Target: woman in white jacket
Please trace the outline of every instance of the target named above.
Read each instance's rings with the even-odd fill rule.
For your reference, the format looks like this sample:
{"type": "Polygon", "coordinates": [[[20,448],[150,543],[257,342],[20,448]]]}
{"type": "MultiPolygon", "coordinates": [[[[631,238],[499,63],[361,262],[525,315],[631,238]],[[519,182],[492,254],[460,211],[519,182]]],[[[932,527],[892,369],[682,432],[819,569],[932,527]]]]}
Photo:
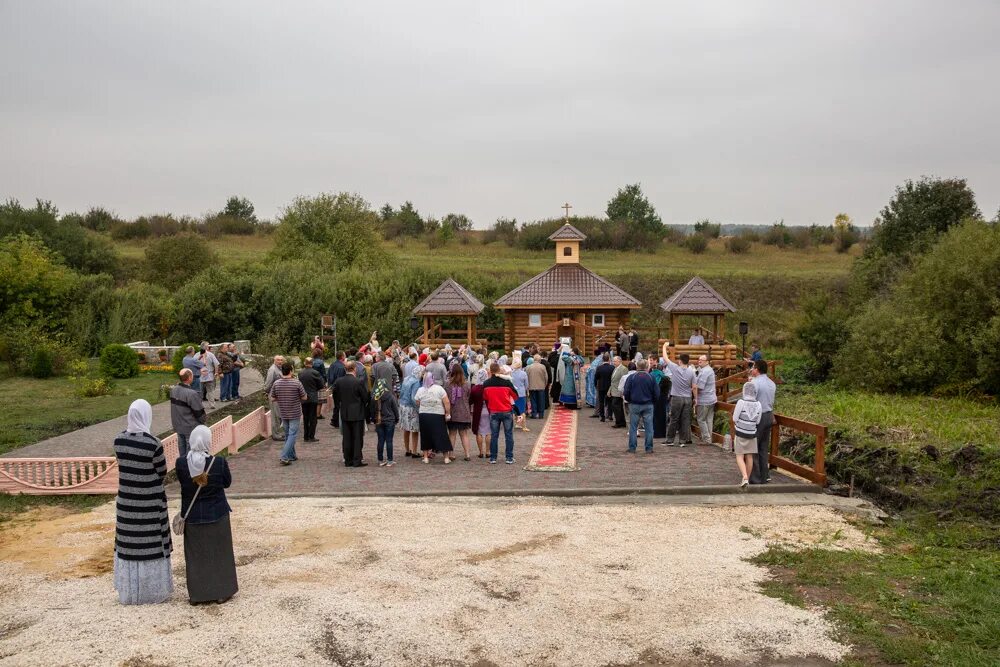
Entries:
{"type": "Polygon", "coordinates": [[[739,469],[743,477],[740,486],[744,487],[748,486],[754,460],[758,450],[756,432],[762,413],[761,405],[757,400],[757,387],[751,382],[744,383],[742,398],[737,402],[731,417],[731,429],[734,436],[733,447],[739,469]]]}

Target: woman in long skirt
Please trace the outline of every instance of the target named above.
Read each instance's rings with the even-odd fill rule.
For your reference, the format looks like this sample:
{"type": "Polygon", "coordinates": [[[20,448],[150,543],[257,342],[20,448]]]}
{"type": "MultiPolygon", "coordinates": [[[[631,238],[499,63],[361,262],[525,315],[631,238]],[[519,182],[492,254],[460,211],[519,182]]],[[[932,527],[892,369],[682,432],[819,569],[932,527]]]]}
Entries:
{"type": "Polygon", "coordinates": [[[172,548],[166,497],[163,484],[166,473],[166,465],[162,443],[151,434],[152,408],[147,401],[140,399],[132,403],[128,412],[126,429],[114,439],[114,448],[119,470],[119,488],[116,500],[116,517],[114,567],[114,584],[121,604],[147,604],[164,602],[172,596],[173,588],[170,559],[172,548]]]}
{"type": "Polygon", "coordinates": [[[422,462],[428,464],[431,451],[444,454],[444,464],[450,464],[452,447],[448,432],[447,421],[450,417],[450,403],[446,391],[442,386],[435,384],[433,373],[425,373],[423,385],[416,393],[415,399],[418,409],[420,432],[420,443],[423,455],[422,462]]]}
{"type": "Polygon", "coordinates": [[[483,392],[483,384],[488,378],[488,372],[486,368],[480,368],[474,377],[469,399],[472,410],[472,427],[475,434],[478,452],[478,458],[486,458],[488,451],[488,439],[491,435],[489,412],[485,404],[483,392]]]}
{"type": "Polygon", "coordinates": [[[237,593],[238,587],[231,528],[229,515],[231,510],[226,498],[225,489],[231,485],[232,478],[226,458],[209,455],[212,437],[209,427],[202,425],[193,430],[189,439],[190,447],[187,455],[177,459],[176,471],[181,490],[181,515],[186,516],[184,532],[184,548],[188,595],[191,604],[214,602],[223,603],[237,593]]]}

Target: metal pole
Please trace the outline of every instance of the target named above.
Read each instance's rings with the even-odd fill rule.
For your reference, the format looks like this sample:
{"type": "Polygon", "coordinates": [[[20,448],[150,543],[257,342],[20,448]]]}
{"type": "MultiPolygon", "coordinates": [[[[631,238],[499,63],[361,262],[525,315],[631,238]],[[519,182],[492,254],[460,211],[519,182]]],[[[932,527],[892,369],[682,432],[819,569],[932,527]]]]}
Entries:
{"type": "Polygon", "coordinates": [[[335,312],[333,315],[333,345],[334,359],[336,359],[338,354],[337,345],[337,320],[335,312]]]}

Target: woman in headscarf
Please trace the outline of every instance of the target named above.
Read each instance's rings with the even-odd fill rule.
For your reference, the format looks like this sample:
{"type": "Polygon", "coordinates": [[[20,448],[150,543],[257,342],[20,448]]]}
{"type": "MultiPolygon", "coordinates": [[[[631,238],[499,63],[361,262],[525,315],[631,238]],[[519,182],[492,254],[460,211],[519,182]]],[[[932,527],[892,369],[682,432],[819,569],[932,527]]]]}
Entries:
{"type": "Polygon", "coordinates": [[[451,415],[451,408],[447,393],[443,387],[435,383],[433,373],[424,373],[423,385],[416,393],[414,397],[418,410],[421,449],[423,454],[422,463],[429,463],[429,455],[433,452],[444,454],[444,464],[450,464],[452,448],[448,434],[447,421],[451,415]]]}
{"type": "Polygon", "coordinates": [[[529,431],[526,425],[527,402],[528,390],[528,375],[522,367],[520,355],[516,352],[510,376],[511,381],[515,388],[518,397],[514,404],[514,412],[516,416],[515,427],[525,432],[529,431]]]}
{"type": "Polygon", "coordinates": [[[212,436],[210,428],[201,424],[191,432],[189,454],[176,460],[176,475],[181,488],[181,515],[186,517],[184,529],[184,549],[187,586],[190,604],[213,602],[223,603],[237,593],[238,587],[229,514],[231,510],[224,490],[231,485],[232,478],[226,458],[210,455],[212,436]]]}
{"type": "Polygon", "coordinates": [[[469,399],[472,409],[472,427],[475,434],[478,451],[478,458],[486,458],[489,443],[485,440],[490,437],[491,431],[489,413],[484,401],[483,386],[489,375],[486,368],[480,368],[474,377],[469,399]]]}
{"type": "Polygon", "coordinates": [[[419,457],[419,420],[417,406],[415,400],[415,395],[420,388],[424,370],[423,366],[419,365],[412,370],[410,375],[404,380],[400,390],[399,402],[400,406],[400,422],[403,432],[404,445],[406,457],[419,457]]]}
{"type": "Polygon", "coordinates": [[[562,349],[558,367],[558,374],[561,379],[561,384],[559,400],[566,409],[578,409],[583,398],[584,390],[582,386],[583,381],[581,373],[582,358],[565,344],[562,349]]]}
{"type": "Polygon", "coordinates": [[[460,363],[453,363],[450,373],[445,386],[451,408],[451,418],[448,424],[449,434],[453,450],[457,440],[460,440],[464,453],[464,461],[470,461],[470,448],[469,435],[472,424],[472,416],[470,408],[470,401],[471,385],[466,378],[460,363]]]}
{"type": "Polygon", "coordinates": [[[653,416],[654,426],[654,438],[665,438],[667,430],[669,406],[669,399],[671,384],[671,380],[662,369],[663,364],[658,364],[652,373],[654,380],[658,385],[661,393],[654,403],[654,412],[653,416]]]}
{"type": "Polygon", "coordinates": [[[738,467],[743,477],[740,486],[744,487],[748,486],[757,452],[757,426],[760,422],[762,414],[762,408],[760,403],[757,399],[757,386],[751,382],[746,382],[743,387],[742,399],[738,400],[731,417],[731,430],[734,435],[733,440],[733,445],[738,467]]]}
{"type": "Polygon", "coordinates": [[[114,441],[114,451],[118,461],[119,487],[116,502],[116,528],[114,562],[114,584],[121,604],[147,604],[164,602],[171,597],[173,590],[170,559],[172,547],[166,496],[163,483],[167,470],[162,443],[151,434],[152,408],[146,400],[140,399],[132,403],[128,412],[126,429],[117,435],[114,441]]]}

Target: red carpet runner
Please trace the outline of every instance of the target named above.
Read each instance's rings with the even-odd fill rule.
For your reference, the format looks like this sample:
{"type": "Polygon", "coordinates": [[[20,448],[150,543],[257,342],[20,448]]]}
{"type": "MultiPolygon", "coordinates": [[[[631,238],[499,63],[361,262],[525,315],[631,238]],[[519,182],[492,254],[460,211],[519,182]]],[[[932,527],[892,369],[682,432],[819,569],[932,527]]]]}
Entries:
{"type": "Polygon", "coordinates": [[[559,407],[552,410],[536,442],[529,462],[525,469],[531,471],[572,471],[577,470],[575,456],[575,450],[578,410],[569,410],[559,407]]]}

